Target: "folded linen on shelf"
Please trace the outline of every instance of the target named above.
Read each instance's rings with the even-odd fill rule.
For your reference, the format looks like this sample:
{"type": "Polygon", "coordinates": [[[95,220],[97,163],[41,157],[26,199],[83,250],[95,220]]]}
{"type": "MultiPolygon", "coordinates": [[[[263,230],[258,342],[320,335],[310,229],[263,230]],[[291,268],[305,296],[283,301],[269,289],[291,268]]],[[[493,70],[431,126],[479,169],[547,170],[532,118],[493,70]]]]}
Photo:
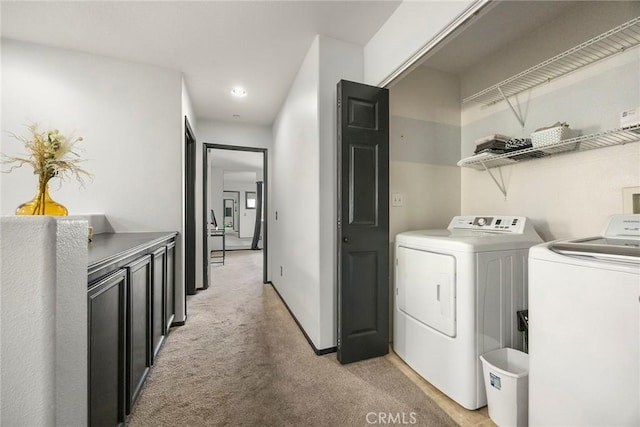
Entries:
{"type": "Polygon", "coordinates": [[[507,136],[502,134],[493,134],[488,136],[481,138],[475,141],[476,145],[474,152],[474,154],[485,152],[496,154],[501,154],[505,152],[505,146],[506,142],[511,138],[507,136]]]}
{"type": "Polygon", "coordinates": [[[476,146],[474,153],[476,154],[487,151],[497,154],[501,154],[505,151],[505,147],[506,141],[492,140],[480,144],[476,146]]]}
{"type": "MultiPolygon", "coordinates": [[[[512,138],[506,142],[504,151],[507,153],[520,150],[526,149],[532,147],[532,142],[530,138],[512,138]]],[[[511,156],[508,157],[515,160],[520,160],[530,158],[537,158],[542,157],[546,154],[541,151],[534,151],[532,152],[524,153],[511,156]]]]}
{"type": "Polygon", "coordinates": [[[521,149],[530,148],[532,147],[532,143],[530,138],[511,138],[506,142],[505,146],[505,150],[508,151],[512,151],[521,149]]]}
{"type": "Polygon", "coordinates": [[[510,138],[511,137],[501,134],[493,134],[477,139],[475,142],[476,146],[487,142],[496,141],[507,142],[510,138]]]}

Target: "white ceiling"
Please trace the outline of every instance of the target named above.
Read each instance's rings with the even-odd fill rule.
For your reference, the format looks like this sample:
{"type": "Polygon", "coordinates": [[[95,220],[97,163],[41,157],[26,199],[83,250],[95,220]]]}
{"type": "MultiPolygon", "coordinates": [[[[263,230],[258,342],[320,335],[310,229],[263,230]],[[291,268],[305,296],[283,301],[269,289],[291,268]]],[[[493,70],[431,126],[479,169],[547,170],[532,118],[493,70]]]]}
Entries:
{"type": "Polygon", "coordinates": [[[3,37],[150,64],[183,71],[197,117],[260,124],[272,123],[315,35],[319,34],[364,46],[399,5],[400,1],[353,1],[143,1],[133,2],[111,1],[57,2],[3,1],[1,5],[1,32],[3,37]],[[249,94],[243,98],[233,98],[229,93],[233,86],[243,86],[249,94]]]}

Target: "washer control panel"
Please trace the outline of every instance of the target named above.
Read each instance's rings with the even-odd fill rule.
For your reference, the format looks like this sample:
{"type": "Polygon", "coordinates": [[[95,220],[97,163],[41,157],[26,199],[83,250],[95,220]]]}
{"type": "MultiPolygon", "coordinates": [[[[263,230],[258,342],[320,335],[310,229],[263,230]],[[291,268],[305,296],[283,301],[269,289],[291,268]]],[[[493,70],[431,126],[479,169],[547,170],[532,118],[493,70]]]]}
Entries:
{"type": "Polygon", "coordinates": [[[449,230],[457,229],[460,230],[477,230],[521,234],[523,233],[527,219],[526,217],[516,216],[499,216],[458,216],[454,217],[448,227],[449,230]]]}

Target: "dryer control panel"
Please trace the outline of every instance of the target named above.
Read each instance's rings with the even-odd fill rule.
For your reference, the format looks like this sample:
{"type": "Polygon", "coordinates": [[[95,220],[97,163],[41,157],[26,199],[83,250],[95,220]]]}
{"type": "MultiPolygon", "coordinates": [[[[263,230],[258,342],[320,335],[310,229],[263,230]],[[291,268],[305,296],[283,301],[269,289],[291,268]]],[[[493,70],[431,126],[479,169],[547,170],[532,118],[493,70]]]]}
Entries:
{"type": "Polygon", "coordinates": [[[520,216],[508,216],[497,215],[493,216],[457,216],[453,218],[448,227],[449,230],[476,230],[507,233],[514,234],[523,234],[527,218],[520,216]]]}

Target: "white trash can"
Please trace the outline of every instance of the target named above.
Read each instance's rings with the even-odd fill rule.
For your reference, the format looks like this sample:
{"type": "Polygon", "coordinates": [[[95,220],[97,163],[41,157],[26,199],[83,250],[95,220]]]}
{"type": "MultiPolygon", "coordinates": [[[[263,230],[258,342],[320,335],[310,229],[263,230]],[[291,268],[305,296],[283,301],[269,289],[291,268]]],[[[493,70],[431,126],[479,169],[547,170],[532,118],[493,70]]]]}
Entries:
{"type": "Polygon", "coordinates": [[[486,395],[487,393],[488,410],[491,420],[501,427],[508,427],[512,426],[523,427],[528,425],[528,383],[529,363],[528,354],[511,348],[502,348],[479,356],[482,362],[486,395]]]}

